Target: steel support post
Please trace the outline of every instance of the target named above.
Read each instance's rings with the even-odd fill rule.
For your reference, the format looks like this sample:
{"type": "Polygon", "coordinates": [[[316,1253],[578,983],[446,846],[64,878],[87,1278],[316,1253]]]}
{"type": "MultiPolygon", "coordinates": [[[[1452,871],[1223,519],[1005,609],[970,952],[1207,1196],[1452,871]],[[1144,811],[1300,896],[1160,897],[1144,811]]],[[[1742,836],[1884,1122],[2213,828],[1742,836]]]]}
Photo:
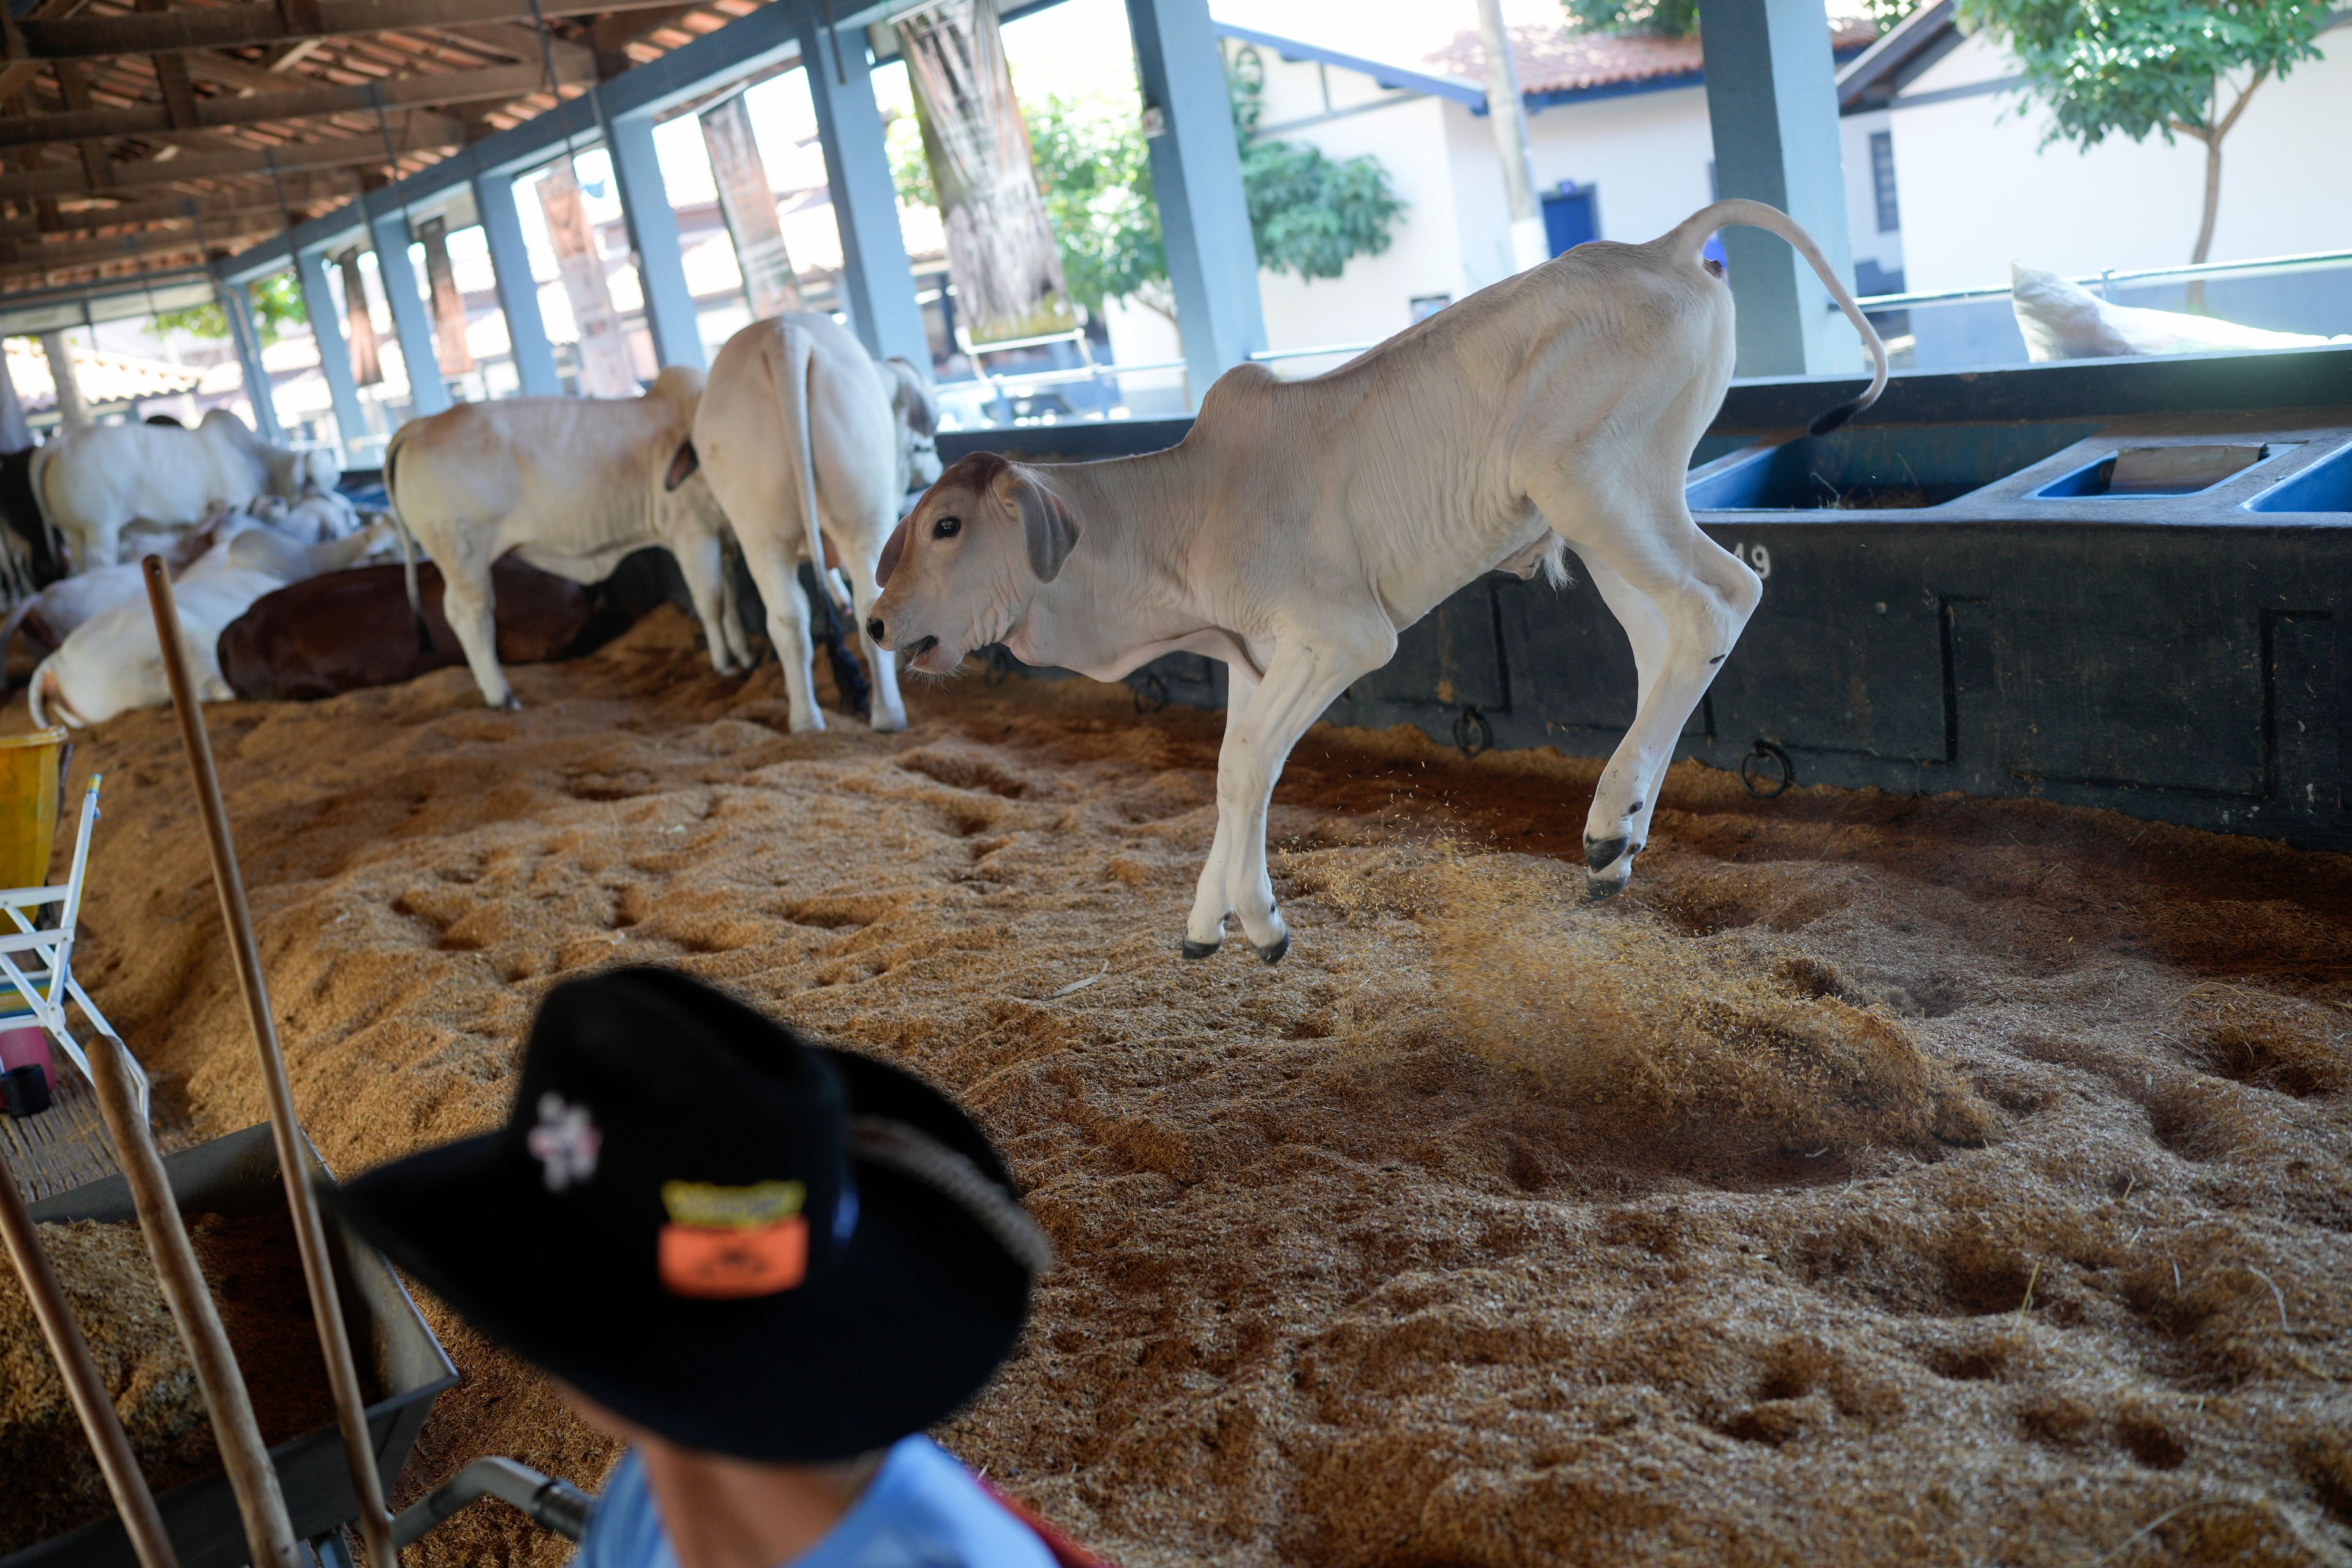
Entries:
{"type": "Polygon", "coordinates": [[[1140,82],[1151,176],[1162,222],[1165,250],[1181,342],[1195,405],[1216,377],[1265,346],[1256,259],[1241,174],[1224,68],[1206,0],[1126,0],[1140,82]]]}
{"type": "Polygon", "coordinates": [[[337,426],[341,461],[348,466],[353,464],[353,444],[368,433],[343,331],[342,319],[329,290],[324,256],[319,251],[297,251],[296,263],[305,310],[314,335],[337,426]]]}
{"type": "Polygon", "coordinates": [[[282,439],[275,411],[269,377],[262,360],[249,289],[245,283],[223,282],[217,285],[223,308],[227,316],[254,417],[256,431],[263,440],[275,444],[282,439]]]}
{"type": "Polygon", "coordinates": [[[609,148],[617,192],[633,249],[657,363],[664,367],[681,365],[701,370],[706,364],[694,304],[683,268],[682,246],[674,211],[666,192],[654,142],[654,123],[649,117],[636,116],[614,120],[609,126],[609,148]]]}
{"type": "Polygon", "coordinates": [[[898,218],[882,121],[873,94],[869,47],[862,26],[833,31],[810,19],[801,31],[801,59],[808,79],[825,163],[829,191],[844,251],[842,284],[851,326],[873,355],[904,357],[929,378],[931,354],[898,218]]]}
{"type": "Polygon", "coordinates": [[[556,364],[539,304],[538,290],[519,217],[514,178],[505,174],[477,174],[471,182],[477,212],[485,235],[493,268],[496,287],[523,396],[555,396],[562,394],[556,364]]]}
{"type": "Polygon", "coordinates": [[[430,321],[408,254],[411,229],[404,211],[397,209],[368,215],[368,229],[379,268],[379,274],[411,388],[411,418],[428,416],[450,407],[450,400],[439,369],[430,321]]]}
{"type": "MultiPolygon", "coordinates": [[[[1809,232],[1843,279],[1852,276],[1834,72],[1829,31],[1817,0],[1701,0],[1706,79],[1719,196],[1759,200],[1785,211],[1809,232]]],[[[1722,237],[1738,312],[1738,375],[1852,374],[1860,367],[1854,336],[1807,262],[1781,239],[1761,230],[1742,227],[1727,230],[1722,237]]]]}

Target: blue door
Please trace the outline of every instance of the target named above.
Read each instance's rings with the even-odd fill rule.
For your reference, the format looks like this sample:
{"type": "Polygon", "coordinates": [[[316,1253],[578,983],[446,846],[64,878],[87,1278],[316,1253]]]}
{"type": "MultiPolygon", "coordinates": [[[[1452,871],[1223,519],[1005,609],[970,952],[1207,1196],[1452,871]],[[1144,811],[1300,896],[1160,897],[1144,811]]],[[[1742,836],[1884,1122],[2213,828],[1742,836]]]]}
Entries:
{"type": "Polygon", "coordinates": [[[1542,212],[1549,252],[1556,257],[1577,245],[1598,237],[1593,187],[1565,187],[1542,198],[1542,212]]]}

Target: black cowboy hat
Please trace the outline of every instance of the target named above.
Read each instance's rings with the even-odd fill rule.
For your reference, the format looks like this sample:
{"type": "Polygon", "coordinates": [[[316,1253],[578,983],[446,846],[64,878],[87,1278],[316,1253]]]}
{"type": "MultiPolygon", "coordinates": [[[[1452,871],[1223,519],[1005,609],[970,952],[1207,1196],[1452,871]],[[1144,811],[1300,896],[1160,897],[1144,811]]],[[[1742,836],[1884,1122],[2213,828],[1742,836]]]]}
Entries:
{"type": "Polygon", "coordinates": [[[985,1136],[943,1096],[900,1069],[854,1053],[814,1047],[727,994],[670,970],[631,967],[568,982],[550,992],[534,1023],[507,1126],[378,1167],[328,1195],[347,1223],[474,1324],[616,1415],[684,1446],[761,1461],[813,1464],[866,1454],[936,1423],[974,1397],[1015,1343],[1034,1277],[1051,1258],[1044,1238],[1019,1207],[1011,1178],[985,1136]]]}

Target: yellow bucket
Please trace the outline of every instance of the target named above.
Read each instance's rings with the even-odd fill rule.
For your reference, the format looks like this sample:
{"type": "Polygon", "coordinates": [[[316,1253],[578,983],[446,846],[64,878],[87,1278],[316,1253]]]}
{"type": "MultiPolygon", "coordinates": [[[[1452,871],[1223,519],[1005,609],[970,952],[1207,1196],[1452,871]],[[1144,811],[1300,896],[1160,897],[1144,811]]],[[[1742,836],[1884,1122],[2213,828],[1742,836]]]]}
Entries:
{"type": "Polygon", "coordinates": [[[61,773],[59,763],[68,732],[61,727],[25,734],[0,736],[0,889],[46,886],[60,806],[61,773]]]}

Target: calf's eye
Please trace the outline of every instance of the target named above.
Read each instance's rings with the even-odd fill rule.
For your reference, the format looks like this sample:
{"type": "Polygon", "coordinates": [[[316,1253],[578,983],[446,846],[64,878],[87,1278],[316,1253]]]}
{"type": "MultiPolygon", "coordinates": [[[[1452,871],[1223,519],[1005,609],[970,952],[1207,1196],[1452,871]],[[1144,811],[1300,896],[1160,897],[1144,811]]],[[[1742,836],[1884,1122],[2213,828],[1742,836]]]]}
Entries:
{"type": "Polygon", "coordinates": [[[948,516],[936,520],[933,528],[933,537],[941,539],[953,537],[960,532],[961,521],[959,517],[948,516]]]}

